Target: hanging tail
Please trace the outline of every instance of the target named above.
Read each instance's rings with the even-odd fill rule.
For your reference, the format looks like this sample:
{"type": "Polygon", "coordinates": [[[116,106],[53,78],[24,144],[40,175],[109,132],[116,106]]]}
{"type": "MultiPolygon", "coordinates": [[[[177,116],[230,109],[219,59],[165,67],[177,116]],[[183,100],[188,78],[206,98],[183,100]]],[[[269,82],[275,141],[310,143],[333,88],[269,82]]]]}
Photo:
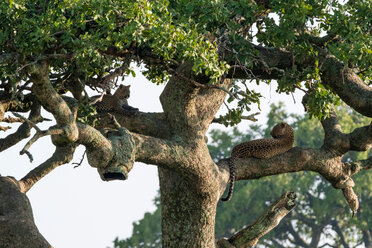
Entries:
{"type": "Polygon", "coordinates": [[[231,198],[233,193],[234,187],[235,177],[235,173],[234,160],[232,156],[229,160],[228,164],[229,164],[230,175],[229,182],[230,182],[229,185],[228,195],[224,198],[221,198],[221,201],[229,201],[231,198]]]}

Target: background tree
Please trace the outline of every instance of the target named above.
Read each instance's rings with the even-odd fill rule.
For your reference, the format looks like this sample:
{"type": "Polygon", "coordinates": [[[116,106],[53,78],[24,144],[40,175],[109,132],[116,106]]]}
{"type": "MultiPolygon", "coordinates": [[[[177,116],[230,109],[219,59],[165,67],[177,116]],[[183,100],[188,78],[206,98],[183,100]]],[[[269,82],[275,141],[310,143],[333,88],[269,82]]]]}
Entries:
{"type": "MultiPolygon", "coordinates": [[[[343,162],[342,158],[348,151],[368,151],[372,143],[372,125],[362,125],[350,132],[342,130],[332,106],[342,101],[364,116],[372,117],[371,64],[371,2],[362,0],[349,2],[296,0],[290,1],[120,1],[40,1],[16,0],[0,2],[1,30],[0,40],[1,120],[24,122],[18,130],[1,141],[0,152],[28,137],[30,129],[35,128],[36,134],[20,152],[33,160],[29,147],[41,137],[50,135],[55,149],[54,155],[19,180],[0,177],[5,189],[17,188],[19,192],[2,194],[3,214],[0,224],[0,242],[11,247],[23,247],[31,244],[18,226],[24,224],[24,219],[14,219],[14,205],[21,206],[28,203],[12,196],[24,194],[37,182],[55,168],[70,161],[77,145],[85,145],[89,164],[97,168],[102,180],[127,179],[135,161],[158,165],[159,173],[163,247],[215,247],[215,220],[217,204],[229,180],[228,160],[212,161],[204,136],[213,120],[228,124],[236,124],[243,118],[252,119],[242,114],[261,97],[254,90],[256,84],[278,80],[278,92],[289,93],[298,88],[306,92],[303,103],[309,115],[320,118],[325,133],[322,147],[313,148],[296,147],[285,153],[270,159],[236,159],[236,180],[248,180],[291,172],[310,171],[317,172],[342,193],[353,213],[359,209],[359,202],[353,188],[356,184],[350,176],[371,168],[371,159],[343,162]],[[147,78],[156,83],[168,82],[160,98],[164,113],[144,113],[95,116],[85,89],[89,87],[100,92],[106,92],[117,85],[117,79],[131,72],[130,62],[136,62],[145,66],[147,78]],[[52,114],[56,124],[47,130],[40,130],[36,124],[45,120],[40,114],[41,107],[52,114]],[[230,106],[227,115],[214,119],[227,95],[230,106]],[[27,119],[16,112],[31,112],[27,119]],[[11,112],[18,118],[4,117],[11,112]]],[[[254,246],[259,238],[278,224],[294,207],[294,193],[285,193],[256,222],[227,239],[220,239],[217,247],[254,246]]],[[[27,230],[39,238],[35,246],[40,247],[48,246],[32,224],[27,230]]],[[[32,215],[29,208],[24,216],[32,223],[32,215]]]]}

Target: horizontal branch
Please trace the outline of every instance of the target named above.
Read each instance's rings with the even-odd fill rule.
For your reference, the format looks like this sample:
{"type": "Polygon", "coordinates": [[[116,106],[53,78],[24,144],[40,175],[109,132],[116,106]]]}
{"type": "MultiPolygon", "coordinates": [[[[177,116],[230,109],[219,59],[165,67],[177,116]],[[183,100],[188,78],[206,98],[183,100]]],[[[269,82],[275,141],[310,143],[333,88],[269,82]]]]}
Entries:
{"type": "MultiPolygon", "coordinates": [[[[130,131],[141,134],[159,138],[169,138],[172,136],[172,132],[169,126],[164,113],[154,113],[140,112],[140,111],[133,115],[125,115],[117,113],[113,113],[116,119],[122,127],[124,127],[130,131]]],[[[102,117],[99,124],[98,129],[105,127],[114,127],[110,119],[111,118],[102,117]]]]}
{"type": "MultiPolygon", "coordinates": [[[[238,158],[234,159],[234,162],[236,174],[236,180],[256,179],[267,176],[292,172],[309,171],[317,172],[330,182],[335,188],[343,190],[344,196],[353,212],[357,210],[358,204],[355,194],[351,188],[354,187],[354,183],[350,176],[358,172],[357,168],[353,167],[348,163],[342,163],[341,156],[335,156],[334,152],[323,149],[315,149],[295,147],[286,152],[268,159],[246,158],[238,158]]],[[[228,178],[228,167],[227,158],[217,163],[223,170],[227,172],[224,177],[227,184],[228,178]]]]}
{"type": "Polygon", "coordinates": [[[295,206],[295,200],[297,196],[294,192],[286,192],[261,215],[254,223],[246,227],[239,231],[227,240],[223,239],[218,242],[219,248],[227,248],[231,246],[227,245],[226,246],[223,244],[227,242],[233,246],[231,247],[251,247],[257,244],[258,241],[262,236],[270,231],[277,226],[280,222],[295,206]]]}

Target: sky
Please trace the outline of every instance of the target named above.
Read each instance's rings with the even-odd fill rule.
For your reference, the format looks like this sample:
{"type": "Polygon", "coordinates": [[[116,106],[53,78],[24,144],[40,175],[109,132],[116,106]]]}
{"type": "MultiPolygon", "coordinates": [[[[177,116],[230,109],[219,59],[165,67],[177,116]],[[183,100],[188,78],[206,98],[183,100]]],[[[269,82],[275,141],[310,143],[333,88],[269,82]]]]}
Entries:
{"type": "MultiPolygon", "coordinates": [[[[86,157],[81,166],[74,168],[73,162],[79,162],[85,149],[83,146],[79,146],[71,163],[58,167],[32,187],[27,194],[32,206],[35,222],[41,233],[54,248],[79,248],[83,247],[98,248],[114,247],[112,241],[117,237],[123,239],[131,236],[132,230],[132,223],[141,219],[145,212],[151,212],[155,210],[153,202],[159,188],[156,166],[136,163],[127,180],[104,182],[100,179],[96,169],[88,165],[86,157]]],[[[26,143],[28,139],[0,153],[0,175],[5,176],[12,176],[19,180],[32,169],[42,163],[52,155],[54,148],[51,144],[50,137],[43,137],[33,144],[30,151],[34,158],[34,162],[30,163],[26,155],[20,156],[19,152],[26,143]]],[[[136,77],[127,76],[122,84],[131,85],[131,96],[128,103],[144,112],[162,112],[159,96],[165,85],[156,85],[149,82],[136,67],[136,77]]],[[[292,96],[283,94],[279,95],[275,92],[276,86],[258,85],[251,83],[249,87],[261,93],[264,97],[261,101],[261,114],[257,116],[258,123],[264,125],[270,104],[283,101],[289,113],[303,114],[303,107],[301,103],[302,93],[296,93],[292,96]]],[[[252,122],[244,121],[238,125],[243,130],[249,127],[252,122]]],[[[218,124],[213,124],[210,128],[230,129],[218,124]]],[[[38,125],[44,130],[53,123],[38,125]]],[[[15,131],[18,126],[14,126],[6,134],[15,131]]],[[[226,107],[222,106],[219,113],[226,112],[226,107]]],[[[251,113],[245,113],[245,115],[257,112],[258,108],[253,108],[251,113]]],[[[4,132],[0,132],[0,139],[5,136],[4,132]]],[[[44,112],[43,116],[48,118],[48,113],[44,112]]],[[[4,127],[7,123],[1,123],[4,127]]]]}

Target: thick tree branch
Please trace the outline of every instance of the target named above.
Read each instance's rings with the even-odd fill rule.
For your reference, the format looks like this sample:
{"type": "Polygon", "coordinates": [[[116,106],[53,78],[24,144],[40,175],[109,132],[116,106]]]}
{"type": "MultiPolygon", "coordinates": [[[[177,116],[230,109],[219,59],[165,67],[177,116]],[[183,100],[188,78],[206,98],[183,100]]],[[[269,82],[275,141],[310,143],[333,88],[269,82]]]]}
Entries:
{"type": "Polygon", "coordinates": [[[338,121],[337,114],[333,111],[331,111],[328,117],[321,122],[325,133],[323,148],[327,150],[335,152],[335,154],[340,155],[345,154],[350,148],[350,142],[347,135],[342,132],[341,126],[338,121]]]}
{"type": "MultiPolygon", "coordinates": [[[[244,65],[236,66],[237,62],[232,53],[226,57],[232,60],[227,62],[232,66],[227,76],[228,78],[245,79],[253,78],[266,79],[280,79],[284,74],[286,70],[291,70],[295,68],[300,72],[306,68],[314,66],[315,61],[314,57],[303,57],[300,61],[296,61],[294,54],[276,48],[264,47],[248,43],[247,42],[246,49],[241,49],[248,53],[239,55],[251,57],[256,61],[251,69],[244,65]]],[[[372,89],[362,81],[360,77],[352,70],[339,61],[332,55],[322,48],[318,48],[320,56],[318,58],[319,60],[322,83],[328,86],[346,103],[358,112],[368,117],[372,117],[372,103],[370,100],[372,97],[372,89]]],[[[227,50],[222,52],[228,54],[232,52],[227,50]]]]}
{"type": "MultiPolygon", "coordinates": [[[[308,171],[314,171],[319,173],[331,183],[335,188],[342,189],[345,197],[353,211],[356,211],[358,205],[355,201],[355,195],[351,188],[355,185],[350,175],[355,174],[354,168],[351,167],[350,164],[342,163],[341,158],[334,155],[334,153],[321,149],[309,149],[294,147],[287,152],[268,159],[262,159],[250,158],[240,159],[238,158],[234,160],[236,169],[236,180],[256,179],[267,176],[291,172],[308,171]]],[[[228,171],[228,167],[227,160],[222,160],[217,163],[222,169],[228,171]]],[[[228,181],[228,173],[227,172],[224,178],[228,181]]]]}
{"type": "Polygon", "coordinates": [[[76,145],[72,144],[74,145],[70,145],[63,147],[56,147],[54,154],[47,160],[31,171],[24,177],[19,181],[20,187],[20,191],[25,194],[30,188],[42,178],[59,166],[68,163],[72,160],[76,145]]]}
{"type": "MultiPolygon", "coordinates": [[[[122,126],[129,130],[129,131],[141,134],[158,138],[168,138],[172,137],[173,133],[169,126],[168,122],[164,113],[154,113],[138,112],[134,115],[124,115],[117,113],[113,113],[116,119],[120,124],[122,126]]],[[[102,117],[99,123],[98,129],[106,127],[113,127],[112,121],[108,118],[102,117]]]]}
{"type": "Polygon", "coordinates": [[[333,91],[347,104],[358,112],[365,116],[372,117],[372,101],[369,100],[372,99],[372,88],[366,85],[358,75],[351,69],[346,66],[341,62],[336,59],[333,55],[327,54],[323,60],[321,61],[323,65],[320,69],[321,73],[322,82],[332,88],[333,91]]]}
{"type": "Polygon", "coordinates": [[[47,111],[51,112],[56,120],[58,126],[63,127],[64,131],[64,134],[57,137],[52,142],[63,144],[70,143],[76,141],[78,137],[78,130],[75,121],[75,117],[70,108],[60,95],[57,93],[51,84],[49,78],[49,65],[45,62],[30,67],[31,79],[33,83],[32,89],[34,94],[35,94],[42,105],[47,111]]]}
{"type": "Polygon", "coordinates": [[[259,238],[277,226],[280,222],[295,206],[295,200],[297,196],[294,192],[287,192],[274,203],[252,224],[244,228],[234,235],[227,240],[223,239],[218,242],[220,248],[230,247],[223,244],[227,242],[234,247],[251,247],[257,244],[259,238]]]}

